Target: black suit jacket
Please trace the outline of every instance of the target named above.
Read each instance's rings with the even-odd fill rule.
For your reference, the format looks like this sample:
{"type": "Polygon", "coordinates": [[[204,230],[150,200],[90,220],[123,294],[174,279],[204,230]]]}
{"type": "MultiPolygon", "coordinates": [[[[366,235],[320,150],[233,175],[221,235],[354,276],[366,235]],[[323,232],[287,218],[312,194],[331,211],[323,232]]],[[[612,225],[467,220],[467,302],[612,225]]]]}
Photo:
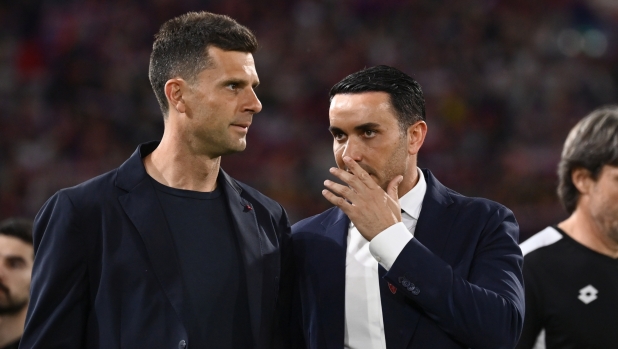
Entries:
{"type": "MultiPolygon", "coordinates": [[[[35,259],[31,288],[31,299],[21,348],[103,348],[192,348],[179,312],[183,309],[183,287],[177,253],[155,190],[141,159],[157,147],[157,142],[141,145],[129,159],[117,169],[72,188],[60,190],[47,201],[35,219],[34,238],[35,259]]],[[[277,310],[278,297],[281,312],[286,310],[291,287],[289,255],[290,231],[288,219],[282,206],[252,188],[236,181],[221,171],[223,187],[234,222],[247,281],[252,334],[257,348],[272,348],[281,334],[278,319],[286,317],[277,310]]]]}
{"type": "MultiPolygon", "coordinates": [[[[485,199],[465,197],[445,187],[427,170],[423,170],[427,183],[427,189],[413,239],[406,245],[389,271],[379,266],[381,301],[387,349],[463,348],[488,349],[513,348],[521,332],[524,313],[524,301],[522,271],[523,256],[518,245],[518,226],[511,211],[503,206],[485,199]]],[[[316,216],[305,219],[292,227],[292,236],[298,276],[297,311],[299,315],[301,342],[296,346],[314,349],[341,349],[344,342],[345,320],[345,265],[349,219],[339,208],[332,208],[316,216]]]]}

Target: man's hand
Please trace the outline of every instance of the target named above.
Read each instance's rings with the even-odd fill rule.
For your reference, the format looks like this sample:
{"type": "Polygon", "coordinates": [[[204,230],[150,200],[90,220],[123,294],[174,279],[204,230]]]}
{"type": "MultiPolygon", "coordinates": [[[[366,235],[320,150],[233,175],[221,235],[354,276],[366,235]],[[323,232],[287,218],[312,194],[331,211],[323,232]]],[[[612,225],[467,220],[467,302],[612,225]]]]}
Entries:
{"type": "Polygon", "coordinates": [[[398,186],[404,178],[401,176],[394,177],[388,185],[386,192],[371,178],[369,174],[347,155],[343,159],[350,172],[345,171],[338,168],[331,168],[330,172],[349,186],[345,186],[328,180],[323,183],[328,188],[321,192],[327,200],[341,209],[351,220],[363,237],[370,241],[378,234],[390,226],[402,221],[398,195],[398,186]]]}

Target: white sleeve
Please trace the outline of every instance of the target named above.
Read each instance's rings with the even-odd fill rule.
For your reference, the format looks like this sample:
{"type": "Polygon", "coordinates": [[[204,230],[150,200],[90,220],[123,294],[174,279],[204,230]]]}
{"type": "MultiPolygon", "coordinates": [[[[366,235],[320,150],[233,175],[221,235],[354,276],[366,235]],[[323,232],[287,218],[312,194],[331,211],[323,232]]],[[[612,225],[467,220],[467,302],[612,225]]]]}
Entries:
{"type": "Polygon", "coordinates": [[[369,250],[371,254],[386,270],[390,269],[400,253],[407,244],[413,237],[413,236],[406,227],[403,222],[399,222],[386,229],[374,237],[369,244],[369,250]]]}

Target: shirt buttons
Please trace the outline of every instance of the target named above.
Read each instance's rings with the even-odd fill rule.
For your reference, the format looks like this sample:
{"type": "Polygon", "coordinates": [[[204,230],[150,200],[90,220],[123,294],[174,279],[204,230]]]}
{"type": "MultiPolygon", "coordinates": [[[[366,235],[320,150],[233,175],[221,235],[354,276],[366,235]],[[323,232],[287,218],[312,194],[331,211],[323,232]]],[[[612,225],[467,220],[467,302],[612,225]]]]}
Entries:
{"type": "Polygon", "coordinates": [[[375,258],[377,262],[381,262],[381,258],[378,256],[373,257],[375,258]]]}

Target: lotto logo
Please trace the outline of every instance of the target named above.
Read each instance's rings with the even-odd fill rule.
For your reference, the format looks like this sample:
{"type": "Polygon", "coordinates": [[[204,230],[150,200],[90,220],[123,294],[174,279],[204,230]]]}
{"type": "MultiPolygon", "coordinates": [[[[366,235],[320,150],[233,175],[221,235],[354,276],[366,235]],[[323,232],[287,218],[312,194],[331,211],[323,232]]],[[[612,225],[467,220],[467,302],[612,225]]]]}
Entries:
{"type": "Polygon", "coordinates": [[[591,285],[589,285],[579,290],[580,294],[577,298],[583,302],[583,303],[588,304],[597,299],[598,290],[591,285]]]}

